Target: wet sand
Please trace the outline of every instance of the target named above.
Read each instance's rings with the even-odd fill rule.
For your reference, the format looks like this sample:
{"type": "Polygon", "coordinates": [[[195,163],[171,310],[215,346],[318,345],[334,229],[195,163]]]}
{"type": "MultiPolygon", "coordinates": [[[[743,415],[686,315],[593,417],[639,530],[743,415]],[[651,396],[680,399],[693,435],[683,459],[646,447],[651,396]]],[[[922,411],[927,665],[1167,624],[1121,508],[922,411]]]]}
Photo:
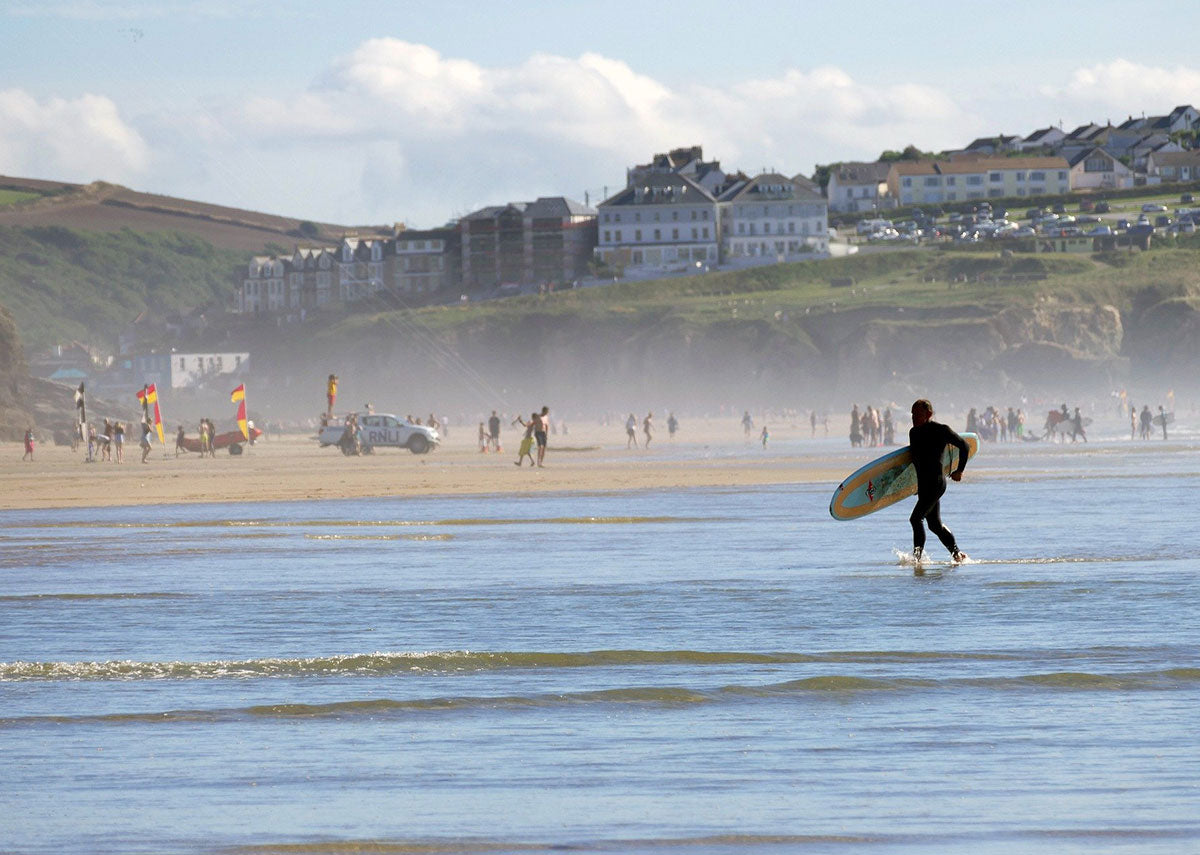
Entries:
{"type": "MultiPolygon", "coordinates": [[[[209,460],[190,453],[178,457],[156,445],[148,462],[142,465],[138,445],[126,446],[125,463],[85,462],[82,450],[38,444],[34,462],[21,462],[21,443],[7,443],[0,447],[0,509],[24,509],[189,503],[483,494],[511,495],[534,492],[603,492],[619,490],[825,482],[834,487],[846,473],[844,463],[826,463],[821,456],[760,449],[756,433],[748,443],[736,418],[686,423],[674,443],[667,440],[665,426],[661,426],[649,451],[626,449],[623,425],[571,425],[569,435],[551,435],[544,468],[514,467],[520,433],[514,428],[503,433],[503,453],[479,453],[476,428],[453,427],[444,445],[428,455],[414,455],[404,449],[382,449],[364,457],[346,457],[333,448],[320,448],[313,437],[294,435],[260,441],[239,457],[222,450],[209,460]]],[[[772,442],[809,437],[809,425],[771,425],[772,442]]]]}

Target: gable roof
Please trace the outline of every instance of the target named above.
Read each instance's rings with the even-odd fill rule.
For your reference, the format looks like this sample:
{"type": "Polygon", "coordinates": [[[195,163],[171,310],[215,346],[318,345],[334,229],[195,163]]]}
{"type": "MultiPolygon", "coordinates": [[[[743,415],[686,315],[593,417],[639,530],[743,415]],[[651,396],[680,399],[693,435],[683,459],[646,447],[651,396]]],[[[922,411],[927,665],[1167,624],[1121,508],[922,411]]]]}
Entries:
{"type": "MultiPolygon", "coordinates": [[[[1120,163],[1119,159],[1110,152],[1101,147],[1095,146],[1083,149],[1068,158],[1068,163],[1072,168],[1096,154],[1102,155],[1115,163],[1120,163]]],[[[1120,165],[1124,168],[1124,163],[1120,165]]]]}
{"type": "Polygon", "coordinates": [[[640,204],[683,204],[714,203],[716,198],[702,186],[688,177],[677,173],[653,173],[640,176],[635,185],[626,187],[601,203],[599,207],[622,206],[640,204]]]}
{"type": "Polygon", "coordinates": [[[851,162],[840,164],[832,171],[831,178],[836,176],[839,184],[876,184],[885,182],[892,165],[890,162],[851,162]]]}
{"type": "Polygon", "coordinates": [[[1022,140],[1026,143],[1036,143],[1040,142],[1052,132],[1057,131],[1065,136],[1065,132],[1054,126],[1048,126],[1048,127],[1036,130],[1022,140]]]}
{"type": "Polygon", "coordinates": [[[534,202],[529,204],[524,213],[527,217],[538,218],[561,218],[581,216],[596,216],[597,210],[571,199],[559,196],[561,197],[540,197],[534,202]]]}
{"type": "Polygon", "coordinates": [[[733,184],[720,198],[722,202],[767,200],[824,201],[824,197],[806,180],[802,183],[778,173],[764,173],[750,180],[733,184]]]}
{"type": "Polygon", "coordinates": [[[1068,166],[1067,161],[1061,157],[1005,157],[1003,158],[987,158],[912,162],[899,161],[892,165],[898,175],[972,174],[998,170],[1035,169],[1062,169],[1068,166]]]}
{"type": "Polygon", "coordinates": [[[1200,149],[1195,150],[1175,152],[1154,152],[1150,155],[1153,159],[1156,166],[1200,166],[1200,149]]]}

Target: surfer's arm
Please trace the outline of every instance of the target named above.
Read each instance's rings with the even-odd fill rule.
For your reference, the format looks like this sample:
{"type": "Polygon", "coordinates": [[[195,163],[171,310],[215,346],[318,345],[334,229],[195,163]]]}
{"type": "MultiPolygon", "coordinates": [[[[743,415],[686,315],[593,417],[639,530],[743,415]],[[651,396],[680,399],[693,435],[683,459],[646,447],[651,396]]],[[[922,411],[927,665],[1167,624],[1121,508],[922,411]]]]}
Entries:
{"type": "Polygon", "coordinates": [[[948,443],[958,449],[958,467],[950,474],[950,478],[955,481],[960,481],[969,456],[969,447],[966,441],[956,432],[948,428],[948,443]]]}

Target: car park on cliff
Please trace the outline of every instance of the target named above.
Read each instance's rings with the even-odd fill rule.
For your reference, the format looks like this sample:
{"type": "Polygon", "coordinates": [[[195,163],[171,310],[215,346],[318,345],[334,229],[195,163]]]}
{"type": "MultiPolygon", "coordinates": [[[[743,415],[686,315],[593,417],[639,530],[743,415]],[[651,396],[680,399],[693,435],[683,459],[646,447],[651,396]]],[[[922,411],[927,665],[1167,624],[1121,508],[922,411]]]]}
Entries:
{"type": "MultiPolygon", "coordinates": [[[[415,454],[423,454],[435,449],[441,440],[437,431],[427,426],[413,424],[389,414],[369,413],[358,413],[357,417],[361,432],[362,451],[369,454],[375,447],[395,447],[406,448],[415,454]]],[[[320,430],[318,441],[321,447],[336,445],[340,447],[346,429],[344,423],[333,423],[320,430]]]]}

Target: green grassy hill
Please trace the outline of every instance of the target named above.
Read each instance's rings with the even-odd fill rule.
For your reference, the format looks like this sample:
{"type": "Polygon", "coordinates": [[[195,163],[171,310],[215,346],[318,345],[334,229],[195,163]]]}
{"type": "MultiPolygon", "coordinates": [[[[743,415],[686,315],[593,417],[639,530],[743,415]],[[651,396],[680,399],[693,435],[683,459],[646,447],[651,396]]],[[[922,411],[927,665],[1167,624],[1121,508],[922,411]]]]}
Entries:
{"type": "Polygon", "coordinates": [[[202,239],[180,233],[119,231],[102,233],[53,226],[22,228],[0,226],[0,302],[13,314],[26,348],[40,349],[59,342],[77,340],[115,349],[117,336],[145,311],[164,315],[205,306],[225,307],[232,289],[232,270],[246,258],[244,253],[217,249],[202,239]]]}

